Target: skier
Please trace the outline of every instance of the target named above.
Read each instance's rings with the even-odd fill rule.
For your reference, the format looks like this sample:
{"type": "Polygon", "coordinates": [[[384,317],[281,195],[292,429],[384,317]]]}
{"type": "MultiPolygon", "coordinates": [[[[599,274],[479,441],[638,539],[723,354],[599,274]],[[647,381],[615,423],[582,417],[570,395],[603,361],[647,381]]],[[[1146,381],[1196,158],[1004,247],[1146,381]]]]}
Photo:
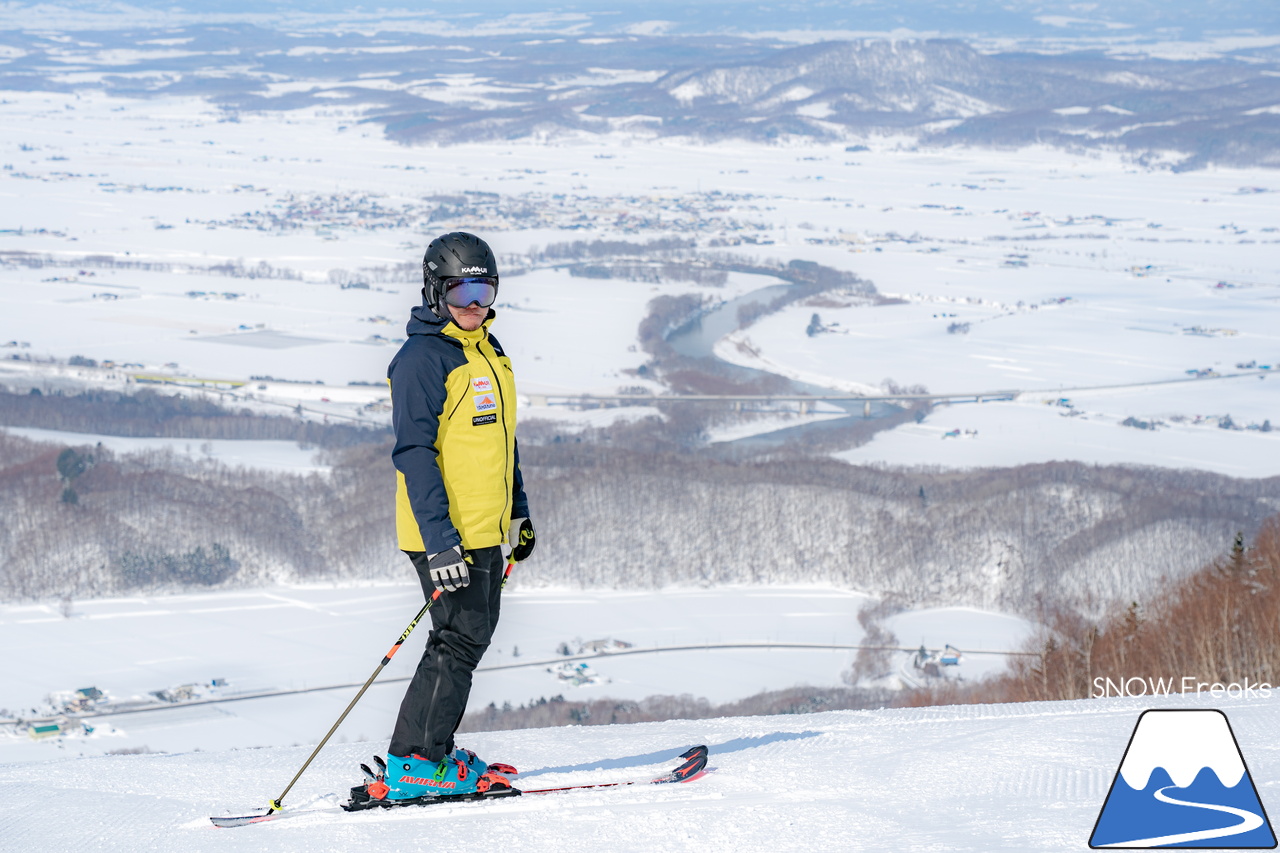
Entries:
{"type": "Polygon", "coordinates": [[[499,284],[496,258],[486,242],[467,232],[454,232],[438,237],[427,246],[423,261],[423,305],[413,308],[406,341],[388,367],[394,435],[392,460],[397,473],[396,509],[398,544],[413,563],[426,596],[442,591],[430,612],[433,630],[402,702],[388,750],[386,776],[368,787],[371,795],[389,800],[485,792],[494,772],[515,772],[508,765],[487,765],[469,750],[457,748],[453,737],[465,711],[474,670],[489,645],[499,616],[505,544],[515,562],[528,558],[535,543],[517,450],[515,388],[511,364],[498,341],[488,334],[499,284]]]}

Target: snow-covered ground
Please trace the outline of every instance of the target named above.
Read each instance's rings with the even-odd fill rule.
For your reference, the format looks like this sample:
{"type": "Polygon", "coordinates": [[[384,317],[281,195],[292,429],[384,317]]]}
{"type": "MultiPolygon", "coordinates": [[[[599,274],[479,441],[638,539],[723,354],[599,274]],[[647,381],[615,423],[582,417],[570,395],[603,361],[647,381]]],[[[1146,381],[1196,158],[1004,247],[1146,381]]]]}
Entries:
{"type": "MultiPolygon", "coordinates": [[[[576,240],[693,237],[703,249],[786,262],[798,257],[855,272],[903,303],[875,307],[843,305],[838,296],[792,306],[721,341],[719,356],[840,391],[874,388],[886,379],[943,393],[1161,382],[1199,370],[1279,363],[1280,215],[1273,172],[1262,170],[1148,171],[1105,153],[1079,155],[1033,147],[1015,152],[905,150],[889,139],[854,154],[837,145],[690,144],[618,137],[411,149],[390,142],[337,108],[243,115],[233,123],[199,98],[120,99],[82,91],[6,93],[0,197],[16,201],[0,214],[0,250],[48,254],[70,266],[7,266],[0,275],[1,342],[21,356],[85,357],[191,379],[285,378],[224,391],[237,403],[274,411],[301,403],[311,414],[385,419],[384,371],[418,293],[414,267],[426,241],[441,229],[470,228],[488,236],[510,271],[531,264],[529,250],[576,240]],[[428,219],[442,193],[481,201],[451,220],[428,219]],[[140,268],[78,267],[77,259],[104,253],[140,268]],[[816,312],[826,332],[804,334],[816,312]]],[[[514,357],[523,394],[610,393],[629,386],[660,387],[632,373],[647,360],[635,333],[650,298],[682,292],[729,300],[768,279],[734,272],[725,287],[578,278],[546,265],[504,280],[494,331],[514,357]]],[[[1082,420],[1027,431],[1023,411],[1006,407],[985,412],[978,444],[1000,414],[1006,437],[979,464],[1004,464],[1061,458],[1234,470],[1259,437],[1205,430],[1195,442],[1150,435],[1097,441],[1095,425],[1082,420]]],[[[1111,396],[1099,417],[1221,414],[1280,422],[1270,383],[1171,386],[1159,405],[1144,390],[1111,396]]],[[[896,449],[914,434],[905,428],[851,455],[859,461],[957,464],[947,450],[918,454],[896,449]]],[[[529,406],[524,417],[599,424],[623,416],[613,410],[567,416],[563,406],[529,406]]],[[[745,421],[718,426],[712,442],[746,437],[769,425],[745,421]]]]}
{"type": "Polygon", "coordinates": [[[797,403],[775,405],[771,410],[760,411],[752,416],[738,419],[709,429],[707,439],[708,443],[728,442],[798,426],[826,421],[845,416],[845,412],[834,405],[829,403],[812,404],[812,413],[799,414],[797,403]]]}
{"type": "MultiPolygon", "coordinates": [[[[940,649],[948,644],[962,650],[989,650],[1001,651],[1019,649],[1028,639],[1028,622],[1018,617],[963,607],[906,611],[884,619],[884,626],[895,635],[900,643],[907,646],[924,645],[931,649],[940,649]]],[[[990,672],[1004,669],[1004,661],[999,661],[994,667],[992,659],[978,664],[990,672]]]]}
{"type": "Polygon", "coordinates": [[[912,423],[878,434],[866,445],[836,454],[838,458],[858,464],[921,465],[954,468],[994,467],[1069,459],[1094,464],[1131,464],[1205,470],[1230,476],[1247,478],[1280,476],[1280,419],[1273,414],[1280,409],[1280,375],[1260,383],[1256,377],[1204,383],[1183,391],[1140,389],[1127,396],[1100,393],[1072,394],[1073,409],[1052,405],[1030,394],[1029,400],[950,404],[936,409],[919,423],[912,423]],[[1273,431],[1221,429],[1217,418],[1229,414],[1242,425],[1272,419],[1273,431]],[[1121,425],[1130,416],[1159,426],[1152,430],[1121,425]],[[1230,385],[1247,386],[1249,393],[1232,395],[1230,385]],[[1166,419],[1181,416],[1187,419],[1178,423],[1166,419]]]}
{"type": "MultiPolygon", "coordinates": [[[[1178,697],[973,706],[719,719],[586,728],[573,727],[470,735],[464,743],[492,760],[508,761],[525,771],[516,783],[530,788],[634,778],[666,769],[681,750],[697,743],[710,746],[710,774],[688,785],[644,786],[349,815],[334,811],[235,829],[214,829],[208,816],[263,812],[312,750],[310,736],[291,747],[154,755],[116,755],[83,759],[51,758],[38,766],[0,764],[0,850],[271,850],[280,853],[455,847],[533,851],[596,850],[779,851],[819,850],[1084,851],[1140,713],[1147,708],[1221,708],[1227,714],[1264,808],[1275,815],[1280,784],[1280,716],[1276,700],[1178,697]]],[[[284,801],[295,808],[332,804],[361,780],[357,765],[386,746],[376,741],[328,745],[284,801]]]]}
{"type": "MultiPolygon", "coordinates": [[[[50,692],[95,686],[116,700],[145,699],[155,690],[224,678],[229,684],[220,695],[362,684],[421,604],[420,588],[408,584],[353,587],[279,587],[261,590],[82,601],[63,604],[0,605],[0,646],[10,651],[0,662],[0,707],[28,718],[50,692]]],[[[724,644],[803,644],[847,646],[863,642],[857,611],[871,600],[859,593],[823,588],[729,588],[626,592],[511,589],[504,595],[502,621],[471,692],[471,709],[508,702],[515,706],[558,694],[573,700],[686,694],[724,704],[763,691],[799,686],[840,687],[856,653],[852,649],[704,648],[724,644]],[[630,653],[661,647],[690,647],[683,650],[601,657],[588,662],[601,681],[576,687],[549,671],[565,647],[575,654],[599,639],[628,643],[630,653]]],[[[94,736],[38,742],[0,726],[0,761],[42,760],[60,752],[88,755],[129,747],[173,751],[291,744],[324,731],[356,691],[350,688],[97,718],[94,736]]],[[[1017,650],[1032,632],[1029,623],[1013,617],[962,608],[899,613],[890,624],[904,645],[999,651],[1017,650]]],[[[363,740],[388,735],[406,680],[421,654],[428,628],[417,629],[344,725],[344,735],[363,740]]],[[[1003,655],[969,654],[957,673],[972,680],[1004,668],[1003,655]]]]}
{"type": "Polygon", "coordinates": [[[233,467],[252,468],[297,474],[326,473],[329,467],[315,463],[316,451],[301,446],[295,442],[276,440],[200,440],[169,438],[136,438],[21,427],[0,427],[0,431],[35,441],[62,444],[70,446],[101,445],[114,452],[124,454],[148,451],[160,451],[195,460],[216,462],[233,467]]]}
{"type": "MultiPolygon", "coordinates": [[[[385,383],[386,367],[404,337],[410,309],[421,301],[414,282],[364,291],[315,282],[234,278],[141,271],[96,270],[91,277],[66,276],[66,269],[5,269],[0,295],[6,318],[3,336],[27,345],[9,351],[67,358],[74,355],[139,366],[128,370],[211,380],[246,380],[257,375],[323,383],[311,398],[336,396],[351,382],[385,383]]],[[[520,366],[520,391],[534,393],[614,393],[619,387],[644,383],[621,371],[639,367],[648,357],[636,344],[636,328],[649,301],[659,295],[703,291],[725,300],[765,285],[761,276],[740,275],[714,291],[684,283],[653,284],[620,280],[593,282],[546,269],[504,279],[492,332],[520,366]],[[591,288],[607,288],[607,295],[588,293],[591,288]]],[[[303,400],[307,385],[275,385],[271,395],[303,400]]],[[[401,260],[418,258],[421,249],[404,251],[401,260]]],[[[253,394],[251,384],[240,393],[253,394]]]]}
{"type": "MultiPolygon", "coordinates": [[[[484,233],[512,271],[551,242],[679,236],[756,260],[811,260],[862,275],[901,304],[845,306],[837,295],[790,307],[721,342],[720,357],[836,389],[866,389],[889,379],[943,393],[1027,389],[1016,401],[946,406],[840,457],[857,462],[965,467],[1064,459],[1201,468],[1244,477],[1280,475],[1277,433],[1220,426],[1280,425],[1279,375],[1155,385],[1197,370],[1280,363],[1280,209],[1273,170],[1148,171],[1106,154],[905,150],[887,138],[856,154],[839,145],[697,145],[626,138],[409,148],[387,141],[343,106],[226,117],[199,98],[119,99],[73,91],[5,91],[0,146],[0,251],[52,257],[54,265],[29,267],[17,253],[0,270],[0,355],[94,359],[184,381],[214,380],[237,404],[384,420],[383,374],[418,292],[414,268],[429,237],[459,227],[484,233]],[[500,207],[429,221],[440,194],[477,198],[489,192],[537,214],[521,218],[500,207]],[[1067,393],[1057,389],[1122,383],[1131,388],[1067,393]],[[1128,418],[1155,423],[1155,431],[1119,425],[1128,418]],[[826,331],[804,334],[815,312],[826,331]]],[[[240,830],[212,830],[207,815],[259,809],[280,790],[355,690],[346,688],[103,718],[92,736],[41,741],[0,733],[0,850],[350,850],[459,846],[532,850],[1083,850],[1139,711],[1150,706],[1210,708],[1209,699],[1119,700],[766,717],[470,735],[466,745],[524,768],[529,786],[608,780],[658,769],[691,743],[711,745],[713,772],[698,783],[355,816],[322,815],[240,830]]],[[[421,602],[415,584],[343,588],[291,587],[200,595],[0,606],[0,706],[21,714],[51,691],[97,686],[119,699],[218,677],[237,690],[360,684],[421,602]]],[[[592,660],[601,682],[575,688],[541,666],[497,670],[605,637],[644,647],[730,643],[857,644],[863,594],[826,589],[735,589],[605,593],[513,588],[471,707],[563,694],[568,700],[686,693],[719,703],[798,684],[839,686],[852,650],[695,649],[592,660]]],[[[645,361],[635,330],[654,296],[693,293],[726,300],[761,286],[761,277],[733,273],[725,287],[587,279],[546,267],[504,278],[495,333],[515,359],[523,394],[608,392],[651,383],[629,373],[645,361]]],[[[357,763],[382,750],[404,683],[426,637],[421,627],[288,799],[297,807],[358,782],[357,763]]],[[[1032,628],[1011,616],[951,608],[900,614],[884,621],[902,643],[968,649],[961,671],[975,678],[1002,665],[973,649],[1016,649],[1032,628]]],[[[1280,790],[1280,720],[1274,698],[1217,701],[1228,712],[1265,804],[1280,790]]],[[[288,442],[174,442],[173,452],[239,464],[310,471],[311,456],[288,442]]],[[[572,413],[524,400],[520,416],[568,421],[575,428],[654,413],[642,407],[572,413]]],[[[62,381],[65,368],[10,362],[0,380],[62,381]]],[[[783,416],[718,427],[713,442],[799,421],[783,416]]],[[[106,73],[131,58],[115,54],[68,85],[106,73]]],[[[110,369],[81,371],[77,381],[111,385],[110,369]]],[[[130,440],[74,435],[126,450],[130,440]]]]}

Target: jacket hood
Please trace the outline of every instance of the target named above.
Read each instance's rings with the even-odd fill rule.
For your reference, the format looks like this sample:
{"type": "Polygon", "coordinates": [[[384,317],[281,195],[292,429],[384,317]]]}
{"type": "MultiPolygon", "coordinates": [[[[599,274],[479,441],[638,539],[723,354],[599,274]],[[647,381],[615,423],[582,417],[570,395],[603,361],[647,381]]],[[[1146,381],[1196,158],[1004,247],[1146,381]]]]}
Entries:
{"type": "MultiPolygon", "coordinates": [[[[447,321],[440,318],[433,312],[431,308],[424,304],[414,307],[411,312],[411,318],[408,323],[406,329],[407,334],[412,335],[416,334],[423,335],[439,334],[453,321],[447,321]]],[[[486,326],[496,315],[495,311],[490,307],[485,322],[486,326]]]]}

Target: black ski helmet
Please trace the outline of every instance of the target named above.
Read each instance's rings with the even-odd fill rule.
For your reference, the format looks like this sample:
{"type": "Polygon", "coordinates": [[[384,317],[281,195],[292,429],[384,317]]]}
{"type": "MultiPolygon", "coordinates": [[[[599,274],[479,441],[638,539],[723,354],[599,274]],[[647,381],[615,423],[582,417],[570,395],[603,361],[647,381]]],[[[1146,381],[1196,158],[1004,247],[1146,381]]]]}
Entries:
{"type": "Polygon", "coordinates": [[[427,247],[423,260],[423,298],[426,305],[440,318],[446,320],[452,319],[444,302],[445,279],[467,276],[486,276],[498,279],[496,258],[487,243],[475,235],[465,232],[452,232],[436,238],[427,247]]]}

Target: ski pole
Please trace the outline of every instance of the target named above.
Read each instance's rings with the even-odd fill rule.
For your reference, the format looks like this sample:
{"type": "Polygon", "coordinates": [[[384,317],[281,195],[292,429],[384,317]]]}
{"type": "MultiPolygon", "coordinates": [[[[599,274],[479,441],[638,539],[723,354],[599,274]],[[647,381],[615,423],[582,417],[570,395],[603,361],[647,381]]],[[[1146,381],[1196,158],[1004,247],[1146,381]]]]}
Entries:
{"type": "Polygon", "coordinates": [[[394,656],[420,621],[427,613],[443,592],[437,588],[390,649],[361,688],[279,796],[271,802],[268,814],[282,810],[282,801],[313,760],[381,672],[394,656]]]}
{"type": "MultiPolygon", "coordinates": [[[[441,596],[442,590],[437,588],[421,609],[392,646],[364,684],[279,796],[271,802],[267,814],[271,814],[282,809],[282,801],[294,785],[381,672],[394,656],[421,620],[441,596]]],[[[507,564],[502,583],[503,589],[515,563],[513,561],[507,564]]]]}

